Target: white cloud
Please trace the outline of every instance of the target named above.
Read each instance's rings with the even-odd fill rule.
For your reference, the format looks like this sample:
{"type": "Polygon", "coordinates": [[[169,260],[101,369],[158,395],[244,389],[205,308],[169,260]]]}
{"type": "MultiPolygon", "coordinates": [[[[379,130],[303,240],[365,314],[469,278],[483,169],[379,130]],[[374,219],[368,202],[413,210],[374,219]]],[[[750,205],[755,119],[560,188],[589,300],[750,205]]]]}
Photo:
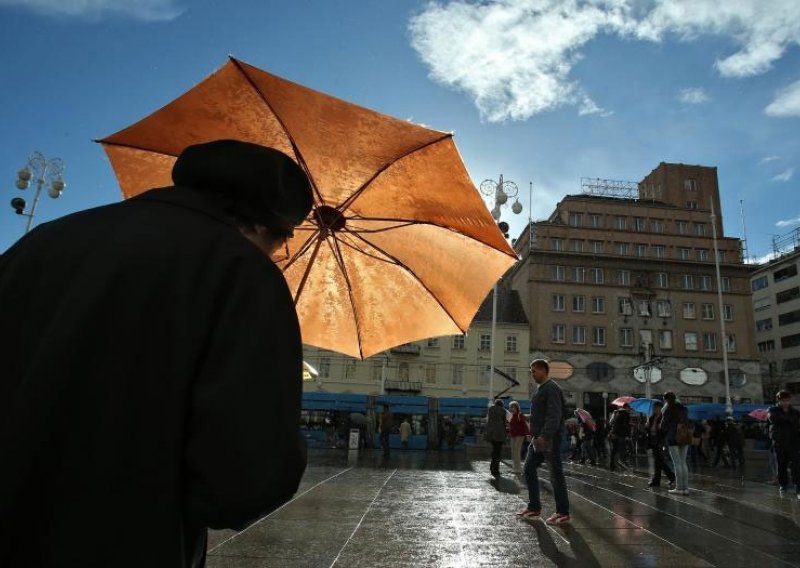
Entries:
{"type": "Polygon", "coordinates": [[[776,156],[774,155],[772,156],[767,156],[761,159],[758,165],[762,165],[780,159],[780,156],[776,156]]]}
{"type": "Polygon", "coordinates": [[[709,101],[710,99],[703,88],[685,88],[678,93],[677,98],[679,101],[685,104],[701,104],[709,101]]]}
{"type": "Polygon", "coordinates": [[[771,181],[783,182],[787,182],[791,180],[794,174],[794,168],[790,168],[778,174],[771,178],[771,181]]]}
{"type": "MultiPolygon", "coordinates": [[[[736,50],[716,62],[715,67],[722,76],[745,77],[765,72],[793,45],[800,44],[800,11],[795,0],[570,0],[444,0],[430,3],[409,22],[411,43],[429,69],[431,78],[444,85],[463,91],[472,98],[483,117],[489,121],[524,120],[535,114],[566,106],[576,106],[581,114],[609,114],[569,74],[582,56],[581,49],[591,40],[601,34],[616,35],[623,38],[659,42],[671,36],[681,41],[692,41],[703,35],[723,36],[733,41],[736,50]]],[[[691,103],[704,102],[697,93],[691,103]]]]}
{"type": "Polygon", "coordinates": [[[775,99],[763,110],[767,115],[775,117],[790,117],[788,116],[800,117],[800,81],[796,81],[787,87],[779,90],[776,94],[775,99]]]}
{"type": "Polygon", "coordinates": [[[771,252],[766,254],[759,257],[753,257],[749,259],[745,259],[746,264],[765,264],[770,261],[776,258],[775,252],[771,252]]]}
{"type": "Polygon", "coordinates": [[[782,228],[793,225],[800,224],[800,216],[790,219],[780,220],[775,223],[776,227],[782,228]]]}
{"type": "Polygon", "coordinates": [[[117,15],[130,17],[146,21],[169,21],[179,16],[183,11],[177,0],[0,0],[0,7],[7,6],[20,6],[45,15],[82,17],[93,19],[97,19],[110,15],[117,15]]]}

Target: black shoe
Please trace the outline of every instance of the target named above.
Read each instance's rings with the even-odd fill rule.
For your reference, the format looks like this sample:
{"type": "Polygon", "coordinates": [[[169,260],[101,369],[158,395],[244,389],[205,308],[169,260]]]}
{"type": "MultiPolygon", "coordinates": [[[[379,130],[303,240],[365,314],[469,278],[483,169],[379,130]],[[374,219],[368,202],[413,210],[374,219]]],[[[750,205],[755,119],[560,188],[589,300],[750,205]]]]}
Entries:
{"type": "Polygon", "coordinates": [[[651,481],[646,485],[649,487],[660,487],[660,482],[655,482],[651,481]]]}

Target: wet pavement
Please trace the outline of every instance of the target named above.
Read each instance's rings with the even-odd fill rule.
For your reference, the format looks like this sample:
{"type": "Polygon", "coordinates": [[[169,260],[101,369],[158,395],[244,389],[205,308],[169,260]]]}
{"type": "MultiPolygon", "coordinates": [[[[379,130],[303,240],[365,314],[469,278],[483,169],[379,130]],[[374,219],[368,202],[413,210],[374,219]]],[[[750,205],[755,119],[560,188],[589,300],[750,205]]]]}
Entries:
{"type": "MultiPolygon", "coordinates": [[[[565,463],[571,506],[571,525],[558,527],[518,519],[514,513],[525,505],[527,493],[521,480],[512,475],[508,462],[501,466],[501,478],[491,479],[487,459],[470,459],[462,452],[396,451],[386,458],[378,451],[310,450],[309,466],[294,499],[244,531],[212,531],[209,537],[209,568],[302,567],[350,567],[597,566],[764,567],[800,566],[800,504],[793,492],[781,499],[775,487],[758,481],[763,468],[744,470],[701,468],[690,475],[690,496],[678,496],[647,487],[647,462],[641,461],[637,468],[621,472],[565,463]]],[[[543,518],[554,511],[551,487],[543,469],[543,518]]]]}

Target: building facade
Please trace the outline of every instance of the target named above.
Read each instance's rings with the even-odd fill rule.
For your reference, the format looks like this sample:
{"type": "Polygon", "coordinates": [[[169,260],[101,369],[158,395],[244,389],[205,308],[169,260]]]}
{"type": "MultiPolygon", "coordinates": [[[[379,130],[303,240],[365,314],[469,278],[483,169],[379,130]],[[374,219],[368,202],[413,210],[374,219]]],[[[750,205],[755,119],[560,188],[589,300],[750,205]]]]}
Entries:
{"type": "Polygon", "coordinates": [[[662,163],[639,183],[583,179],[583,193],[566,196],[547,220],[531,224],[514,244],[522,260],[505,278],[510,286],[519,291],[530,325],[530,355],[548,357],[571,403],[598,412],[619,394],[644,395],[649,384],[652,393],[677,392],[685,402],[725,402],[722,349],[726,349],[733,402],[760,402],[762,397],[760,367],[755,346],[749,269],[742,261],[740,240],[724,236],[722,219],[718,214],[712,227],[711,206],[718,212],[720,200],[716,168],[662,163]],[[721,276],[718,286],[714,257],[713,233],[716,229],[721,276]],[[724,302],[720,310],[717,293],[720,285],[724,302]],[[720,318],[724,318],[725,338],[721,333],[720,318]]]}
{"type": "Polygon", "coordinates": [[[757,352],[761,360],[764,378],[765,400],[771,401],[778,390],[785,389],[796,394],[800,392],[800,276],[797,271],[800,260],[800,228],[791,235],[795,237],[795,243],[783,254],[754,270],[751,277],[752,303],[757,352]]]}

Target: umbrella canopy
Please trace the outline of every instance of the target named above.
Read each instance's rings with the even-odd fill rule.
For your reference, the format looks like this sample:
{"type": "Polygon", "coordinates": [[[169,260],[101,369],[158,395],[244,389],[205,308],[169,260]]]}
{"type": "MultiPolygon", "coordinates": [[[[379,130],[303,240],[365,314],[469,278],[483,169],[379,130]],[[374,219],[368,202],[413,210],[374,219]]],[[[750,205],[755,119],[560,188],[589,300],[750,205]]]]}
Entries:
{"type": "Polygon", "coordinates": [[[632,396],[620,396],[610,403],[613,405],[621,407],[625,405],[625,404],[629,404],[636,399],[632,396]]]}
{"type": "Polygon", "coordinates": [[[657,399],[639,398],[629,402],[631,409],[637,412],[645,414],[649,416],[653,413],[653,408],[656,403],[663,404],[663,402],[657,399]]]}
{"type": "Polygon", "coordinates": [[[518,258],[506,242],[469,177],[450,134],[426,128],[355,105],[293,83],[232,58],[223,67],[166,106],[129,127],[101,140],[126,199],[153,187],[171,185],[170,172],[176,157],[188,145],[226,138],[247,141],[278,149],[296,160],[309,176],[315,196],[314,209],[289,243],[289,259],[279,263],[293,293],[305,343],[363,358],[402,343],[429,337],[464,333],[493,284],[518,258]]]}
{"type": "Polygon", "coordinates": [[[575,416],[589,428],[593,431],[596,430],[596,425],[590,413],[584,409],[580,408],[575,410],[575,416]]]}
{"type": "Polygon", "coordinates": [[[746,415],[750,417],[760,421],[768,421],[769,409],[767,408],[758,408],[751,411],[746,415]]]}

